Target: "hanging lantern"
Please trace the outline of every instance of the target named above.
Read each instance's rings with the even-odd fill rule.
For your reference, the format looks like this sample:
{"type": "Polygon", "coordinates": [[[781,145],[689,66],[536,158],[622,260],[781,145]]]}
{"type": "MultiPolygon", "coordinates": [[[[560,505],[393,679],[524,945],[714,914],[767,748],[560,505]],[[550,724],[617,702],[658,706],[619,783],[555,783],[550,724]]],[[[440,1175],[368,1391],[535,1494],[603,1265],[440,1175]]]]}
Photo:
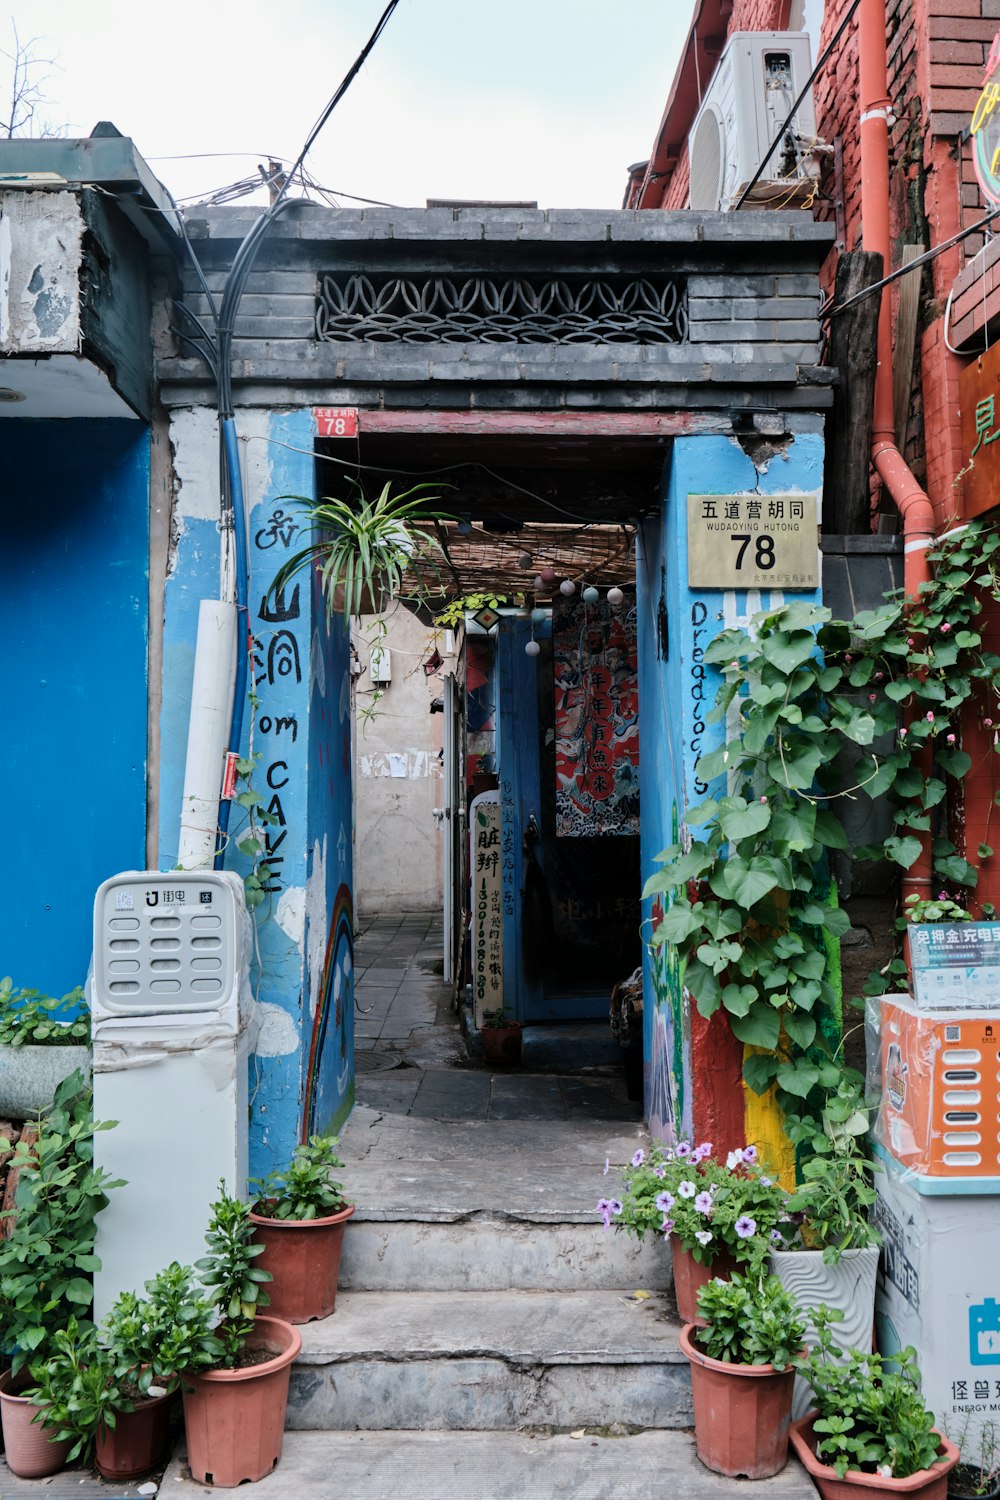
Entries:
{"type": "Polygon", "coordinates": [[[614,586],[608,590],[607,596],[607,600],[610,605],[615,606],[622,604],[624,597],[622,589],[616,586],[614,586]]]}
{"type": "Polygon", "coordinates": [[[550,566],[546,566],[541,569],[540,577],[544,585],[550,586],[555,582],[556,576],[555,570],[550,566]]]}
{"type": "Polygon", "coordinates": [[[586,604],[594,604],[598,602],[599,598],[599,593],[597,588],[591,585],[583,589],[581,597],[586,604]]]}
{"type": "Polygon", "coordinates": [[[530,571],[534,564],[532,556],[528,553],[524,553],[518,556],[517,563],[518,567],[524,571],[530,571]]]}
{"type": "Polygon", "coordinates": [[[536,594],[545,591],[546,585],[545,581],[541,575],[537,575],[534,580],[534,590],[536,594]]]}
{"type": "Polygon", "coordinates": [[[564,579],[559,586],[560,593],[566,597],[572,596],[576,590],[576,585],[571,579],[564,579]]]}
{"type": "Polygon", "coordinates": [[[456,529],[457,534],[464,537],[471,535],[473,530],[471,520],[464,518],[458,522],[456,529]]]}
{"type": "Polygon", "coordinates": [[[533,658],[539,656],[541,648],[539,643],[532,638],[525,645],[524,651],[526,655],[533,658]]]}
{"type": "Polygon", "coordinates": [[[544,622],[547,618],[549,613],[547,609],[543,607],[536,607],[531,612],[531,621],[536,624],[544,622]]]}

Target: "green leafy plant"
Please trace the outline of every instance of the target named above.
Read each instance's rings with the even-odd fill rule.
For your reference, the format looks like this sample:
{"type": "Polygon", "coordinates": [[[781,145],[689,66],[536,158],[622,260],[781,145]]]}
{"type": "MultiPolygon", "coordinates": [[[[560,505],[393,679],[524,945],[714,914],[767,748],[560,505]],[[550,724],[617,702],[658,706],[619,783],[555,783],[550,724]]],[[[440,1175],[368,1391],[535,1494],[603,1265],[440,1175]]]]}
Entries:
{"type": "Polygon", "coordinates": [[[334,1214],[346,1207],[341,1184],[331,1179],[330,1172],[345,1165],[333,1149],[339,1144],[339,1137],[324,1137],[316,1135],[297,1147],[287,1168],[283,1170],[273,1170],[265,1179],[253,1179],[249,1185],[256,1198],[254,1209],[256,1213],[283,1220],[310,1220],[334,1214]]]}
{"type": "Polygon", "coordinates": [[[199,1288],[192,1268],[173,1262],[145,1283],[146,1296],[141,1298],[131,1291],[120,1293],[101,1328],[101,1341],[113,1364],[115,1376],[142,1395],[150,1394],[151,1388],[168,1392],[177,1389],[182,1374],[219,1366],[227,1351],[214,1331],[218,1318],[217,1303],[199,1288]]]}
{"type": "Polygon", "coordinates": [[[261,1288],[272,1279],[270,1273],[256,1268],[253,1263],[265,1247],[251,1243],[254,1230],[250,1217],[250,1206],[228,1195],[224,1182],[220,1182],[220,1197],[212,1206],[212,1214],[206,1236],[208,1255],[194,1263],[203,1285],[209,1291],[221,1316],[216,1333],[223,1347],[222,1365],[228,1369],[235,1366],[252,1332],[257,1311],[268,1304],[269,1298],[261,1288]]]}
{"type": "Polygon", "coordinates": [[[675,1238],[700,1264],[710,1265],[722,1254],[729,1254],[744,1263],[772,1242],[773,1232],[787,1217],[786,1195],[778,1183],[766,1174],[753,1145],[729,1153],[725,1163],[713,1157],[710,1143],[695,1145],[683,1140],[673,1147],[655,1145],[648,1151],[638,1149],[629,1165],[622,1170],[622,1199],[601,1199],[597,1206],[606,1226],[624,1230],[641,1239],[649,1231],[675,1238]]]}
{"type": "Polygon", "coordinates": [[[948,897],[946,892],[935,899],[923,899],[915,894],[908,896],[903,902],[904,912],[902,923],[904,927],[911,923],[923,924],[928,923],[952,923],[973,921],[972,914],[953,900],[948,897]]]}
{"type": "Polygon", "coordinates": [[[485,1009],[483,1012],[482,1029],[501,1029],[519,1025],[505,1010],[502,1005],[492,1009],[485,1009]]]}
{"type": "Polygon", "coordinates": [[[398,597],[405,573],[418,553],[426,558],[441,552],[440,543],[419,527],[443,518],[443,513],[428,510],[430,501],[439,498],[433,485],[419,484],[395,496],[388,482],[375,500],[368,498],[359,484],[354,484],[351,499],[326,498],[315,503],[301,496],[281,496],[305,505],[314,540],[287,559],[275,576],[268,594],[280,594],[302,569],[317,565],[329,615],[340,609],[345,621],[362,613],[367,599],[377,613],[384,598],[398,597]]]}
{"type": "Polygon", "coordinates": [[[860,1079],[846,1071],[835,1091],[828,1095],[819,1121],[807,1114],[786,1117],[785,1128],[798,1153],[801,1181],[787,1205],[796,1227],[780,1226],[788,1247],[822,1251],[825,1263],[836,1263],[846,1250],[879,1245],[881,1237],[867,1215],[877,1196],[872,1183],[872,1167],[864,1146],[870,1118],[860,1093],[860,1079]]]}
{"type": "Polygon", "coordinates": [[[759,1258],[745,1274],[735,1273],[730,1280],[714,1279],[698,1290],[698,1311],[706,1326],[693,1331],[692,1342],[709,1357],[727,1363],[742,1365],[770,1365],[784,1371],[803,1350],[806,1324],[794,1300],[776,1276],[763,1274],[759,1258]]]}
{"type": "Polygon", "coordinates": [[[20,1393],[38,1405],[40,1411],[34,1420],[52,1431],[52,1441],[72,1442],[66,1461],[89,1460],[100,1425],[115,1429],[118,1412],[133,1410],[133,1404],[117,1374],[112,1356],[101,1347],[92,1324],[79,1325],[75,1317],[69,1317],[65,1328],[56,1330],[47,1342],[45,1356],[30,1365],[31,1386],[20,1393]]]}
{"type": "Polygon", "coordinates": [[[994,1494],[1000,1485],[1000,1445],[998,1441],[996,1424],[990,1420],[984,1422],[971,1440],[968,1432],[969,1420],[967,1416],[962,1432],[952,1438],[963,1453],[975,1453],[975,1458],[958,1464],[949,1476],[948,1483],[949,1496],[970,1497],[970,1500],[994,1494]]]}
{"type": "Polygon", "coordinates": [[[0,1325],[15,1374],[75,1315],[80,1330],[87,1330],[86,1316],[93,1301],[92,1275],[101,1265],[94,1252],[96,1215],[108,1204],[108,1192],[124,1184],[93,1164],[93,1139],[96,1131],[111,1128],[112,1122],[93,1122],[91,1092],[78,1070],[58,1085],[51,1111],[42,1123],[37,1141],[31,1146],[19,1141],[9,1165],[20,1173],[13,1209],[4,1211],[4,1216],[16,1215],[9,1237],[0,1241],[0,1325]]]}
{"type": "MultiPolygon", "coordinates": [[[[463,623],[466,615],[487,607],[495,610],[511,601],[507,594],[492,592],[474,592],[450,600],[444,609],[435,615],[434,623],[440,627],[454,628],[463,623]]],[[[517,594],[513,601],[519,605],[523,603],[524,594],[517,594]]]]}
{"type": "Polygon", "coordinates": [[[59,999],[46,996],[36,989],[14,989],[10,976],[0,979],[0,1045],[15,1047],[26,1045],[90,1045],[90,1018],[83,989],[78,986],[59,999]]]}
{"type": "Polygon", "coordinates": [[[922,1401],[914,1349],[906,1348],[889,1359],[868,1351],[852,1350],[845,1355],[835,1344],[828,1328],[843,1315],[822,1305],[812,1312],[817,1341],[807,1354],[795,1361],[796,1369],[812,1387],[817,1413],[814,1423],[818,1459],[834,1468],[839,1479],[852,1469],[901,1479],[931,1467],[938,1455],[939,1438],[934,1429],[934,1417],[922,1401]]]}

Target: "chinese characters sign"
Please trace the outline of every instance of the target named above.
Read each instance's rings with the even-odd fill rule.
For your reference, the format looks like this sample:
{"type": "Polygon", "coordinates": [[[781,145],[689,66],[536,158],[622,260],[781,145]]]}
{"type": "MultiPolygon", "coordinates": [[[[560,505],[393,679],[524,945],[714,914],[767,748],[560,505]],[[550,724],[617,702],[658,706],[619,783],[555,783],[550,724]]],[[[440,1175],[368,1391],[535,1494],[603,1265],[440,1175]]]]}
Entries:
{"type": "Polygon", "coordinates": [[[320,407],[313,409],[317,435],[321,438],[356,438],[358,434],[358,409],[347,407],[320,407]]]}
{"type": "Polygon", "coordinates": [[[996,507],[1000,500],[998,481],[1000,477],[1000,351],[1000,345],[994,345],[977,359],[969,362],[959,375],[959,400],[962,428],[962,449],[965,461],[961,473],[965,518],[970,519],[996,507]]]}
{"type": "Polygon", "coordinates": [[[909,928],[909,940],[915,999],[921,1007],[973,1006],[980,1010],[1000,1009],[1000,923],[970,923],[912,924],[909,928]]]}
{"type": "Polygon", "coordinates": [[[556,836],[588,836],[600,834],[637,834],[639,830],[639,760],[638,693],[635,612],[627,604],[614,608],[604,601],[590,606],[579,599],[556,599],[553,608],[553,658],[555,707],[556,836]]]}
{"type": "Polygon", "coordinates": [[[814,494],[688,495],[688,583],[691,588],[811,590],[819,586],[817,507],[814,494]]]}
{"type": "Polygon", "coordinates": [[[472,801],[470,812],[470,857],[472,908],[472,956],[474,1015],[476,1027],[481,1027],[485,1010],[503,1006],[502,929],[502,869],[501,814],[499,792],[483,793],[472,801]]]}

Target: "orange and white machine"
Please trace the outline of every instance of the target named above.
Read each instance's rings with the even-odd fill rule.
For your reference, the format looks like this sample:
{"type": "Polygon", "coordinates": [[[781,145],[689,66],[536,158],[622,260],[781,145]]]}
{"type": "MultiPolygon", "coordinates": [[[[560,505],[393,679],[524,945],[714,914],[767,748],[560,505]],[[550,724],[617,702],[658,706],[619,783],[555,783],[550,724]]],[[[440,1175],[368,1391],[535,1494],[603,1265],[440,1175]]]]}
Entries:
{"type": "MultiPolygon", "coordinates": [[[[957,1178],[1000,1178],[1000,1015],[995,1011],[925,1010],[907,996],[883,996],[879,999],[881,1100],[874,1131],[875,1141],[905,1168],[920,1177],[944,1179],[937,1191],[955,1191],[957,1178]]],[[[974,1190],[990,1192],[998,1189],[983,1182],[974,1190]]]]}

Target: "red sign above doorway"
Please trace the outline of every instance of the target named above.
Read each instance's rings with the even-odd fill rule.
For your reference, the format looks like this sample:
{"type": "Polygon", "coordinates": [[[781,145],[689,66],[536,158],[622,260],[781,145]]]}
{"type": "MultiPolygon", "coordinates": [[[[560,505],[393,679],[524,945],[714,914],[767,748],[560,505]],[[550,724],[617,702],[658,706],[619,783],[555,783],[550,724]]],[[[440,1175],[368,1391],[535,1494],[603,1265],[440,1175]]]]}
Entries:
{"type": "Polygon", "coordinates": [[[316,424],[317,437],[325,438],[356,438],[359,430],[358,409],[349,407],[326,407],[322,408],[314,408],[313,413],[316,424]]]}

